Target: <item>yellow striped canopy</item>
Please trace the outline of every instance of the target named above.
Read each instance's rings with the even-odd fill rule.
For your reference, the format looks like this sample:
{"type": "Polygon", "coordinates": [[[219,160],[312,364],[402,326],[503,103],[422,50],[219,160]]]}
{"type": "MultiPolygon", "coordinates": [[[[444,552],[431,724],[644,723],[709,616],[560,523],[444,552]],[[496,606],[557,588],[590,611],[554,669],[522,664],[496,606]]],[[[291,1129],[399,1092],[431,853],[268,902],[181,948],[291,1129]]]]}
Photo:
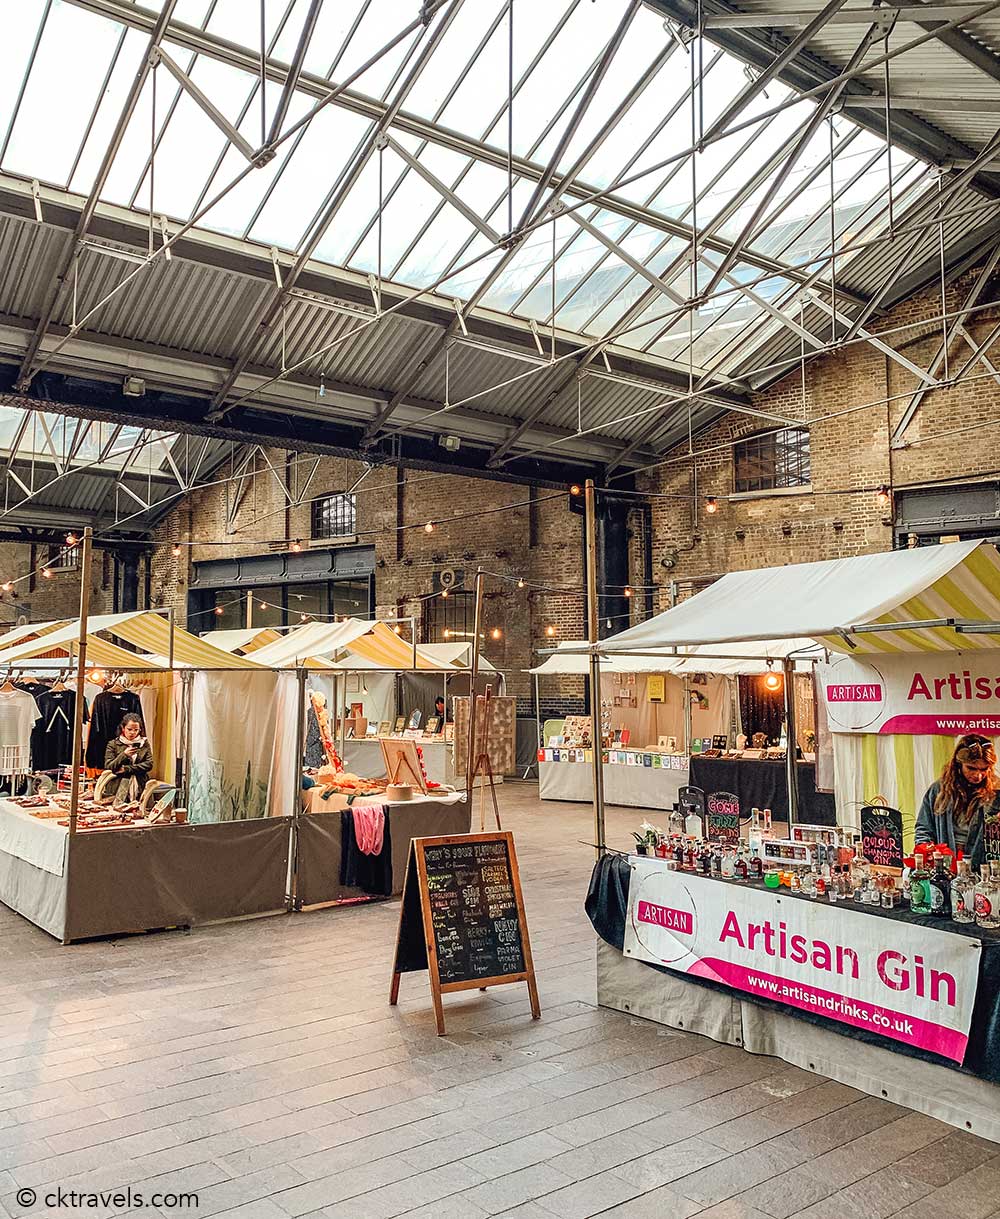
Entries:
{"type": "Polygon", "coordinates": [[[853,655],[915,652],[994,650],[1000,648],[1000,562],[995,545],[970,541],[804,564],[729,573],[696,595],[669,610],[601,642],[600,650],[608,655],[705,644],[724,654],[726,643],[802,637],[812,639],[833,650],[853,655]],[[983,625],[983,632],[957,630],[956,626],[983,625]],[[894,624],[902,624],[902,629],[870,630],[894,624]]]}

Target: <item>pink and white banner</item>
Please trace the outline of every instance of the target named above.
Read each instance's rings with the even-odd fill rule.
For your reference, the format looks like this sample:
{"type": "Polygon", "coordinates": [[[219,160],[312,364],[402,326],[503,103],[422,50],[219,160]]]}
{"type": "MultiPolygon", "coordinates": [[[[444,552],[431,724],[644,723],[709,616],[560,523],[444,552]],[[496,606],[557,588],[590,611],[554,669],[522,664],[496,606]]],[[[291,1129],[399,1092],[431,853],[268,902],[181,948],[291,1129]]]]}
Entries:
{"type": "Polygon", "coordinates": [[[986,651],[976,652],[881,656],[863,660],[845,656],[816,668],[816,686],[824,703],[829,730],[835,733],[863,733],[955,736],[974,731],[989,736],[1000,735],[1000,653],[986,651]]]}
{"type": "Polygon", "coordinates": [[[733,988],[911,1044],[961,1063],[964,1057],[978,981],[981,946],[979,939],[861,913],[844,906],[800,899],[668,870],[663,860],[632,858],[624,954],[687,974],[720,982],[733,988]]]}

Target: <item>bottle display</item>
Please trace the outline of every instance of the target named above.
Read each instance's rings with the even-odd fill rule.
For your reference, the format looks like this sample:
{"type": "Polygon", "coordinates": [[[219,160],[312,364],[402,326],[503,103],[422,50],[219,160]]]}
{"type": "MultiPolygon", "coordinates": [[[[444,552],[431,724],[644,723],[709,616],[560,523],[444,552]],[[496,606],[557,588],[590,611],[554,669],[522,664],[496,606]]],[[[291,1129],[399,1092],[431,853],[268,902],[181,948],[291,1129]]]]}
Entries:
{"type": "Polygon", "coordinates": [[[957,865],[957,874],[951,884],[951,897],[952,917],[955,922],[968,924],[975,922],[975,895],[976,881],[971,871],[969,860],[961,859],[957,865]]]}
{"type": "Polygon", "coordinates": [[[721,876],[725,879],[734,879],[736,857],[735,852],[732,848],[727,847],[723,850],[721,862],[721,876]]]}
{"type": "Polygon", "coordinates": [[[748,863],[748,880],[757,882],[761,881],[763,876],[763,860],[759,854],[751,854],[748,863]]]}
{"type": "Polygon", "coordinates": [[[734,864],[734,879],[741,882],[745,882],[748,878],[748,861],[742,848],[739,849],[734,864]]]}

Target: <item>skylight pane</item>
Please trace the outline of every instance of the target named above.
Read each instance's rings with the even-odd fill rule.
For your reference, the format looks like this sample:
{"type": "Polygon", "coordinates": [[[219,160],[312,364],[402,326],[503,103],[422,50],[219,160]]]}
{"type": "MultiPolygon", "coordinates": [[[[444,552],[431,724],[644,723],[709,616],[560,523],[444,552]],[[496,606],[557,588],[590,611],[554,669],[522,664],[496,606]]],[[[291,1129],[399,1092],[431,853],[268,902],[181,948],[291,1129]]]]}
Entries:
{"type": "Polygon", "coordinates": [[[71,5],[57,4],[51,8],[4,158],[4,168],[59,185],[66,185],[89,119],[99,98],[105,72],[121,33],[121,26],[71,5]]]}

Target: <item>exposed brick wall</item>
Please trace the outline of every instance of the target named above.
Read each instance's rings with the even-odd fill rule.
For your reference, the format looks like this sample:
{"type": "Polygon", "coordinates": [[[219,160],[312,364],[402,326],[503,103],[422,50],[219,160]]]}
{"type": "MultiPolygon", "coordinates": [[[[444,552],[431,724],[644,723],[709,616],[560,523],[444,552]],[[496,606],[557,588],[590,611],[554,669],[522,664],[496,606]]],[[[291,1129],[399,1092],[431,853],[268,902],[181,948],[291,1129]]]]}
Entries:
{"type": "MultiPolygon", "coordinates": [[[[14,580],[15,588],[10,592],[0,591],[0,629],[6,629],[22,618],[28,621],[39,622],[78,617],[80,602],[80,570],[75,568],[68,570],[53,569],[52,578],[43,578],[39,570],[48,559],[48,546],[39,544],[34,553],[34,569],[32,562],[32,546],[17,542],[0,542],[0,584],[14,580]],[[33,568],[37,574],[33,582],[29,578],[33,568]]],[[[111,612],[113,608],[113,566],[110,555],[105,579],[104,551],[94,549],[91,568],[90,612],[94,614],[111,612]]]]}
{"type": "MultiPolygon", "coordinates": [[[[874,492],[883,483],[898,489],[941,480],[965,481],[997,476],[1000,466],[989,428],[935,439],[937,433],[1000,417],[1000,387],[986,374],[928,394],[903,439],[909,447],[890,449],[889,440],[919,382],[915,374],[866,342],[849,344],[806,366],[805,385],[798,369],[753,399],[755,409],[810,421],[811,487],[806,491],[734,498],[733,441],[771,427],[767,421],[735,413],[695,436],[693,464],[684,445],[666,456],[667,463],[639,477],[639,488],[648,494],[689,497],[697,490],[697,518],[692,525],[689,499],[652,499],[654,579],[661,585],[655,602],[658,610],[668,608],[670,580],[677,580],[680,597],[727,571],[803,562],[889,550],[893,544],[892,511],[877,507],[874,492]],[[705,496],[718,496],[718,512],[713,517],[704,511],[705,496]],[[660,560],[676,551],[676,566],[664,570],[660,560]]],[[[926,368],[941,343],[941,324],[922,321],[941,310],[940,295],[930,293],[910,300],[870,328],[918,366],[926,368]],[[900,330],[915,320],[922,324],[900,330]]],[[[976,342],[989,333],[1000,315],[995,306],[972,315],[966,327],[976,342]]],[[[973,279],[972,272],[949,287],[948,311],[959,309],[973,279]]],[[[950,372],[962,369],[972,351],[958,340],[951,347],[950,372]]],[[[640,571],[641,543],[633,537],[630,571],[640,571]]],[[[982,296],[987,302],[998,295],[994,288],[982,296]]]]}
{"type": "MultiPolygon", "coordinates": [[[[375,612],[383,617],[423,616],[423,597],[435,590],[435,574],[445,568],[464,570],[468,590],[472,588],[476,567],[513,578],[508,581],[488,577],[484,600],[484,655],[507,676],[507,690],[518,697],[523,713],[531,709],[532,680],[524,671],[539,660],[533,649],[584,635],[581,518],[568,510],[568,496],[494,481],[413,471],[404,472],[399,486],[397,471],[389,466],[372,469],[357,486],[357,544],[375,546],[375,612]],[[501,631],[500,641],[488,637],[495,627],[501,631]],[[518,576],[527,580],[525,589],[515,587],[518,576]],[[549,624],[557,628],[554,638],[544,632],[549,624]],[[434,522],[432,533],[422,526],[434,522]]],[[[311,528],[310,498],[351,488],[366,471],[362,462],[322,457],[313,474],[313,459],[276,449],[267,451],[269,466],[258,456],[255,470],[242,486],[238,480],[223,482],[231,472],[225,467],[216,474],[221,484],[191,494],[156,530],[152,569],[153,604],[176,606],[179,621],[185,621],[191,564],[213,558],[250,556],[284,548],[297,539],[309,547],[311,528]],[[305,502],[289,508],[280,483],[289,483],[305,502]],[[229,510],[243,494],[228,532],[229,510]],[[171,555],[173,542],[181,543],[181,557],[171,555]]],[[[580,711],[584,688],[581,679],[546,679],[543,698],[572,711],[580,711]]],[[[211,623],[191,623],[196,631],[211,629],[211,623]]],[[[315,541],[316,547],[330,547],[331,541],[315,541]]]]}

